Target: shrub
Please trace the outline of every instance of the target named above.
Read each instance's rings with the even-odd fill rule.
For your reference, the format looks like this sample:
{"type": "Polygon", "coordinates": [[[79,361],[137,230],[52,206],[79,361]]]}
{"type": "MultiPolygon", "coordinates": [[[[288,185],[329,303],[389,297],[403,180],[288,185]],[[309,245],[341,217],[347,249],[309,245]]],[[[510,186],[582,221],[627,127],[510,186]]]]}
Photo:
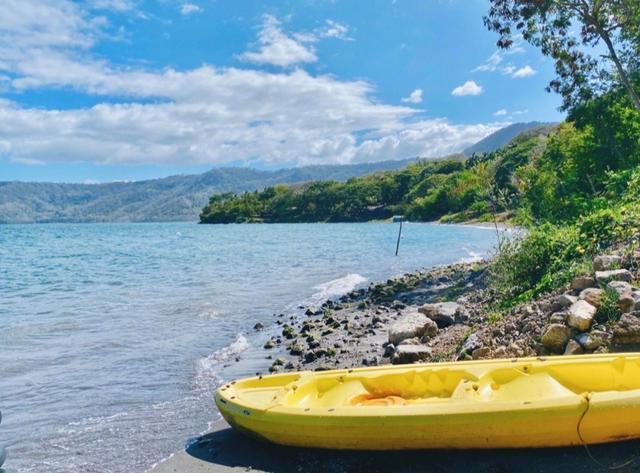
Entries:
{"type": "Polygon", "coordinates": [[[621,316],[621,312],[617,304],[619,299],[619,295],[615,290],[605,289],[605,292],[597,311],[596,316],[596,320],[600,323],[613,323],[619,320],[621,316]]]}

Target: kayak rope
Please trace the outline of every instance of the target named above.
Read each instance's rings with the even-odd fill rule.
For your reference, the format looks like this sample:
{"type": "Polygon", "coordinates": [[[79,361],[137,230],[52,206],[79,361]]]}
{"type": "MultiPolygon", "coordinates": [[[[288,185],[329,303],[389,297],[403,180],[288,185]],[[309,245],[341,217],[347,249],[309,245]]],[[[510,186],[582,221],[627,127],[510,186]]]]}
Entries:
{"type": "Polygon", "coordinates": [[[604,469],[612,471],[619,470],[628,466],[635,462],[636,458],[635,457],[619,465],[611,465],[613,466],[606,465],[594,457],[591,452],[588,445],[584,439],[580,431],[581,425],[584,419],[590,408],[591,392],[583,394],[583,397],[586,402],[586,406],[579,419],[577,425],[577,434],[585,450],[588,457],[596,464],[600,467],[604,469]]]}

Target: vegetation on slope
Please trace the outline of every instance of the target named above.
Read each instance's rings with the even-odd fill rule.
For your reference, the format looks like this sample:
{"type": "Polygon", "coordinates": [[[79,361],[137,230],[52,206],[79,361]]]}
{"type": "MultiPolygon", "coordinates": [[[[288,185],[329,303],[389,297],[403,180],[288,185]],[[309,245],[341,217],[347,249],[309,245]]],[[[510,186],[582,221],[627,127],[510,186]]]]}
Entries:
{"type": "Polygon", "coordinates": [[[138,222],[161,221],[194,221],[213,192],[240,192],[264,188],[279,183],[296,183],[326,177],[340,181],[355,176],[377,171],[401,168],[413,160],[406,160],[350,165],[334,165],[312,166],[272,171],[264,171],[247,168],[219,168],[197,175],[180,175],[159,179],[131,182],[118,182],[99,184],[46,183],[32,182],[0,182],[0,223],[65,222],[138,222]]]}
{"type": "Polygon", "coordinates": [[[395,214],[402,214],[414,221],[428,221],[442,219],[449,221],[461,221],[471,219],[489,220],[493,213],[502,212],[514,207],[513,203],[516,193],[512,180],[513,172],[542,151],[548,134],[553,127],[537,127],[523,134],[505,147],[493,152],[473,155],[469,160],[461,155],[438,160],[421,160],[398,171],[384,172],[350,179],[343,183],[332,181],[315,181],[296,186],[279,185],[260,191],[237,194],[230,193],[214,195],[200,216],[203,223],[284,222],[327,222],[364,221],[388,218],[395,214]]]}

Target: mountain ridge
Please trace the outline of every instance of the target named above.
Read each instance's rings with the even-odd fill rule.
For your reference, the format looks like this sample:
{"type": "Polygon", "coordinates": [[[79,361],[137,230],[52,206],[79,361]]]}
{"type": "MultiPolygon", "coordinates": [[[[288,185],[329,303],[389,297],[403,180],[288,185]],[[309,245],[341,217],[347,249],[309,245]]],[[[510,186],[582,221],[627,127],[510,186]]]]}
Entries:
{"type": "MultiPolygon", "coordinates": [[[[228,192],[242,192],[259,190],[278,184],[295,184],[318,180],[332,180],[341,181],[371,173],[400,169],[420,158],[341,165],[313,165],[275,170],[259,170],[254,168],[234,167],[215,168],[201,174],[188,174],[138,181],[123,181],[95,184],[13,181],[0,182],[0,223],[60,223],[197,221],[201,210],[213,194],[228,192]]],[[[514,124],[497,131],[464,151],[480,146],[492,152],[512,139],[514,130],[522,132],[537,126],[545,126],[537,121],[526,124],[514,124]]]]}

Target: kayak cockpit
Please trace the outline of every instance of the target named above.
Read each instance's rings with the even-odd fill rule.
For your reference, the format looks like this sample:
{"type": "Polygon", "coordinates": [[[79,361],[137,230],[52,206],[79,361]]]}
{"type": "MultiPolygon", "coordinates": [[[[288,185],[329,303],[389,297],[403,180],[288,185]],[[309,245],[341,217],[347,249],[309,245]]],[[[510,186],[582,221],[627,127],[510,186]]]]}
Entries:
{"type": "Polygon", "coordinates": [[[611,358],[583,363],[571,361],[548,364],[542,359],[519,360],[508,365],[500,364],[447,365],[422,367],[385,367],[351,371],[342,370],[329,373],[317,372],[303,372],[248,379],[222,389],[232,390],[237,401],[257,409],[270,409],[277,406],[288,409],[330,408],[335,409],[374,406],[398,406],[474,402],[527,404],[532,402],[558,400],[578,402],[583,393],[591,393],[640,389],[640,359],[611,358]]]}

